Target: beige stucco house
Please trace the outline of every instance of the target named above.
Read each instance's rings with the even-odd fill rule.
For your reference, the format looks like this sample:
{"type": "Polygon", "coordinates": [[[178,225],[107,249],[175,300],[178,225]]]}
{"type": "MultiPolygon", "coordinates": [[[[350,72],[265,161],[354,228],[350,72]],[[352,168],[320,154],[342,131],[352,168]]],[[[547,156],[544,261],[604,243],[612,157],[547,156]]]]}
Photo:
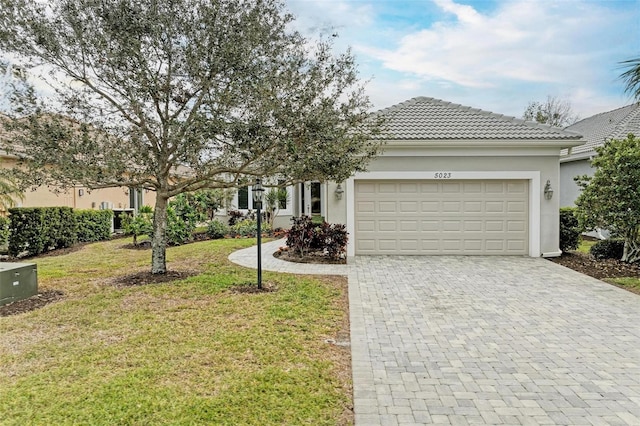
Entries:
{"type": "Polygon", "coordinates": [[[281,219],[300,214],[320,214],[330,223],[345,223],[349,232],[348,255],[492,255],[559,256],[559,162],[561,150],[578,146],[583,143],[580,135],[546,126],[426,97],[418,97],[378,112],[386,117],[390,136],[382,154],[372,161],[367,172],[356,174],[341,184],[310,182],[291,188],[291,204],[281,219]]]}

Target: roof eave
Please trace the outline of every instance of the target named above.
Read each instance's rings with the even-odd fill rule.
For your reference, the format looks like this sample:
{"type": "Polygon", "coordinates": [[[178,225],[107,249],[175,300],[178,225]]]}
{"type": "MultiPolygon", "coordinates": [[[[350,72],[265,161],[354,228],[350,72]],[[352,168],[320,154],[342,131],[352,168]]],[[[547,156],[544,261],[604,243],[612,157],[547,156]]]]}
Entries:
{"type": "Polygon", "coordinates": [[[425,139],[400,139],[386,140],[384,145],[394,147],[446,147],[453,148],[476,147],[484,147],[488,148],[505,147],[515,148],[522,147],[543,147],[570,148],[583,145],[585,141],[581,138],[577,140],[575,139],[444,139],[446,140],[438,139],[431,140],[425,139]]]}

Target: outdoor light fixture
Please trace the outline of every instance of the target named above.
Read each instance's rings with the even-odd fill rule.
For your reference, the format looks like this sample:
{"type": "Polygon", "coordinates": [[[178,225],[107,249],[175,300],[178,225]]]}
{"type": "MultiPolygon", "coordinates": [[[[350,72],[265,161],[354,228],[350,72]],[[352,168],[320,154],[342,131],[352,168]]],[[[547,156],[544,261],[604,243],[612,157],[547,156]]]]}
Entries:
{"type": "Polygon", "coordinates": [[[260,178],[256,178],[255,186],[254,184],[253,189],[253,195],[254,205],[257,210],[257,271],[258,289],[262,289],[262,268],[261,263],[262,258],[261,253],[261,210],[264,193],[264,188],[262,185],[260,178]]]}
{"type": "Polygon", "coordinates": [[[341,184],[338,184],[335,190],[335,196],[337,200],[341,200],[343,196],[344,192],[343,188],[342,188],[341,184]]]}
{"type": "Polygon", "coordinates": [[[79,189],[78,191],[78,195],[81,196],[85,195],[84,194],[84,190],[83,189],[79,189]]]}
{"type": "Polygon", "coordinates": [[[551,186],[550,180],[547,180],[547,181],[544,188],[544,193],[545,199],[550,200],[552,199],[554,191],[551,186]]]}

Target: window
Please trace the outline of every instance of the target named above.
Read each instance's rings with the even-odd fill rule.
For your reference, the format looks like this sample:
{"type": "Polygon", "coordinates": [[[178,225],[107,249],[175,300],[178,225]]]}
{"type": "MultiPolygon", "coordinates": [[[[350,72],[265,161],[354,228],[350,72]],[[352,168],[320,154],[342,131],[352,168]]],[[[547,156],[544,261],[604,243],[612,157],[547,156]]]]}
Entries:
{"type": "Polygon", "coordinates": [[[285,181],[283,180],[278,180],[278,186],[287,191],[287,197],[283,199],[280,199],[279,202],[278,208],[281,210],[286,210],[287,208],[287,204],[289,197],[290,199],[289,193],[289,189],[286,187],[282,187],[285,181]]]}
{"type": "Polygon", "coordinates": [[[238,189],[237,198],[238,198],[237,207],[238,209],[242,209],[245,210],[249,209],[249,187],[243,187],[238,189]]]}

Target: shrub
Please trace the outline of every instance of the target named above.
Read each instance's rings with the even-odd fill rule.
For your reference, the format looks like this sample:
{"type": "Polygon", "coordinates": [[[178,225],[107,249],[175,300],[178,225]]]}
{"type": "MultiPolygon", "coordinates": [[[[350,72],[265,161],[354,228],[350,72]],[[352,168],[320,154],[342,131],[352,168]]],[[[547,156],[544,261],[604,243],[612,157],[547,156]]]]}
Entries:
{"type": "Polygon", "coordinates": [[[559,240],[560,248],[563,251],[573,250],[577,249],[580,243],[580,231],[577,217],[575,215],[576,208],[565,207],[560,209],[560,236],[559,240]]]}
{"type": "Polygon", "coordinates": [[[319,251],[331,258],[336,260],[342,258],[346,254],[347,236],[346,226],[342,224],[330,224],[324,221],[318,225],[308,216],[297,217],[291,219],[293,223],[287,234],[287,238],[286,245],[293,251],[297,253],[302,257],[311,250],[319,251]]]}
{"type": "Polygon", "coordinates": [[[333,224],[327,232],[326,230],[325,239],[325,249],[328,257],[335,260],[345,257],[348,238],[348,234],[346,230],[346,225],[342,224],[333,224]]]}
{"type": "Polygon", "coordinates": [[[154,210],[152,209],[154,208],[148,205],[144,205],[139,208],[138,213],[148,213],[152,214],[154,210]]]}
{"type": "Polygon", "coordinates": [[[10,223],[9,218],[0,216],[0,246],[5,247],[7,246],[9,242],[10,228],[9,229],[10,223]]]}
{"type": "Polygon", "coordinates": [[[77,240],[80,242],[89,242],[105,240],[110,238],[111,234],[111,229],[113,214],[113,210],[75,210],[74,212],[77,223],[77,240]]]}
{"type": "Polygon", "coordinates": [[[621,259],[623,255],[624,249],[624,241],[617,239],[609,239],[600,241],[593,245],[590,249],[590,253],[594,258],[598,260],[609,259],[621,259]]]}
{"type": "Polygon", "coordinates": [[[45,207],[43,208],[15,208],[9,209],[10,217],[10,231],[9,252],[13,257],[23,254],[30,255],[36,255],[54,249],[69,247],[77,242],[77,221],[72,209],[68,207],[45,207]]]}
{"type": "Polygon", "coordinates": [[[166,230],[167,244],[172,245],[181,245],[191,240],[196,227],[195,219],[191,215],[181,216],[172,208],[170,206],[167,210],[167,228],[166,230]]]}
{"type": "Polygon", "coordinates": [[[315,231],[315,226],[312,222],[310,217],[306,216],[299,217],[291,217],[292,224],[291,228],[287,231],[287,236],[286,245],[293,251],[297,253],[302,257],[309,251],[314,241],[318,241],[315,231]]]}
{"type": "Polygon", "coordinates": [[[133,235],[133,244],[137,245],[137,240],[139,236],[146,235],[151,236],[153,230],[152,217],[152,213],[143,213],[141,212],[134,216],[127,214],[122,217],[122,221],[123,231],[125,235],[133,235]]]}
{"type": "MultiPolygon", "coordinates": [[[[257,220],[253,219],[245,219],[234,224],[231,228],[232,232],[237,235],[249,237],[255,237],[257,234],[257,220]]],[[[271,232],[271,227],[269,223],[263,222],[261,224],[261,229],[262,233],[266,233],[271,232]]]]}
{"type": "Polygon", "coordinates": [[[236,210],[231,210],[229,211],[228,212],[228,223],[229,227],[233,227],[236,223],[244,219],[245,219],[245,215],[240,211],[236,210]]]}
{"type": "Polygon", "coordinates": [[[217,219],[209,222],[207,228],[207,235],[212,239],[219,239],[224,237],[228,232],[228,227],[217,219]]]}

